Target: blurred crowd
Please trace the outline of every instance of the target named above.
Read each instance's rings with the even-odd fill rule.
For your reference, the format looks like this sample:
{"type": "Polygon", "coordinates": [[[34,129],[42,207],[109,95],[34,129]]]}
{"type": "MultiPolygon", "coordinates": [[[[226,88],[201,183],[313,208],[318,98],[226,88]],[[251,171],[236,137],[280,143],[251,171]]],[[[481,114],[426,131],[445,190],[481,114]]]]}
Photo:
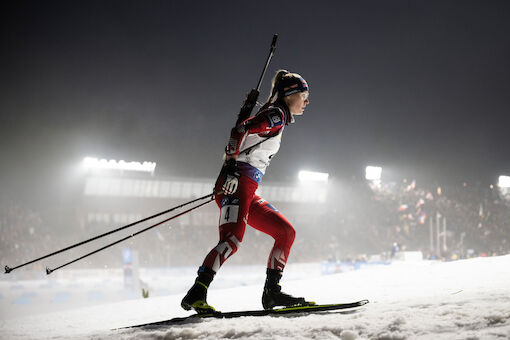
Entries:
{"type": "MultiPolygon", "coordinates": [[[[351,184],[349,195],[344,198],[345,205],[338,212],[327,217],[328,223],[334,226],[334,220],[338,218],[343,222],[342,231],[336,248],[347,247],[351,243],[371,254],[381,254],[390,259],[396,250],[422,251],[425,258],[457,259],[478,256],[500,255],[510,253],[510,201],[501,194],[498,188],[466,183],[450,186],[426,185],[420,186],[414,181],[403,180],[399,183],[360,182],[351,184]],[[343,244],[343,239],[350,239],[351,242],[343,244]]],[[[352,248],[351,257],[360,253],[352,248]]]]}
{"type": "MultiPolygon", "coordinates": [[[[312,262],[330,259],[341,260],[367,260],[371,255],[378,254],[381,259],[388,260],[401,250],[421,251],[425,258],[436,258],[449,260],[480,256],[492,256],[510,253],[510,201],[503,196],[497,188],[463,183],[457,186],[419,185],[414,181],[403,180],[397,183],[381,183],[362,181],[351,181],[329,191],[327,203],[282,203],[277,207],[293,224],[298,233],[289,262],[312,262]]],[[[78,263],[72,267],[122,266],[121,250],[126,247],[139,251],[141,266],[166,266],[199,265],[209,250],[214,247],[218,239],[217,220],[217,206],[210,204],[186,219],[172,221],[78,263]]],[[[46,222],[42,214],[14,204],[0,208],[0,264],[13,266],[54,251],[87,238],[120,227],[112,223],[106,226],[102,222],[85,221],[79,216],[60,225],[52,220],[51,225],[46,222]]],[[[245,239],[239,252],[228,262],[252,264],[265,263],[273,242],[271,238],[248,227],[245,239]]],[[[61,262],[72,260],[72,255],[61,257],[61,262]]],[[[44,264],[38,263],[31,269],[42,269],[44,264]]],[[[98,247],[97,243],[89,246],[88,251],[98,247]]],[[[120,235],[112,237],[110,241],[117,239],[120,235]]]]}

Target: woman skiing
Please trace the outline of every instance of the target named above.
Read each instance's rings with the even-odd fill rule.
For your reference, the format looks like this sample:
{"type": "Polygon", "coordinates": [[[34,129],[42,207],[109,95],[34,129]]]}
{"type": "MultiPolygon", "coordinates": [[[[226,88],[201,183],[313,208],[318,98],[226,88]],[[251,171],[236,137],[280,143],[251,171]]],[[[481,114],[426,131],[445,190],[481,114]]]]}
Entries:
{"type": "Polygon", "coordinates": [[[238,250],[245,232],[246,224],[273,237],[275,241],[267,263],[267,275],[262,297],[263,309],[271,309],[277,306],[307,305],[311,303],[300,297],[294,297],[282,292],[279,283],[295,237],[295,230],[286,218],[265,200],[254,194],[271,159],[278,151],[285,126],[294,122],[294,116],[301,115],[309,102],[308,98],[309,90],[306,81],[298,74],[281,70],[273,77],[271,94],[266,104],[253,116],[232,129],[230,138],[225,150],[225,161],[215,186],[215,200],[220,209],[219,230],[220,241],[207,255],[198,271],[198,275],[193,285],[181,302],[181,306],[187,310],[193,309],[200,313],[212,312],[214,308],[207,303],[207,290],[215,275],[223,263],[238,250]]]}

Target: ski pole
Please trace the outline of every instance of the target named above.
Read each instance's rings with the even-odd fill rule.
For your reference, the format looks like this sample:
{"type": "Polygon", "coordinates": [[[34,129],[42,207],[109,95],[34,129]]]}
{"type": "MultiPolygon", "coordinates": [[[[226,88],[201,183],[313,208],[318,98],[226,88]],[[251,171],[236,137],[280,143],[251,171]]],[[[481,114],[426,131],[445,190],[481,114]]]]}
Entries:
{"type": "Polygon", "coordinates": [[[55,271],[78,261],[115,245],[144,232],[162,224],[192,211],[193,210],[198,208],[213,201],[214,199],[212,196],[211,199],[187,210],[164,220],[125,237],[109,244],[96,250],[82,256],[66,263],[53,269],[46,268],[46,272],[48,275],[55,271]]]}
{"type": "Polygon", "coordinates": [[[112,234],[125,229],[146,221],[160,216],[188,205],[212,196],[215,194],[211,193],[188,202],[156,214],[134,222],[124,226],[116,229],[91,238],[81,242],[74,244],[62,249],[40,257],[14,267],[5,266],[5,274],[9,273],[14,270],[58,254],[77,247],[93,241],[98,239],[112,234]]]}

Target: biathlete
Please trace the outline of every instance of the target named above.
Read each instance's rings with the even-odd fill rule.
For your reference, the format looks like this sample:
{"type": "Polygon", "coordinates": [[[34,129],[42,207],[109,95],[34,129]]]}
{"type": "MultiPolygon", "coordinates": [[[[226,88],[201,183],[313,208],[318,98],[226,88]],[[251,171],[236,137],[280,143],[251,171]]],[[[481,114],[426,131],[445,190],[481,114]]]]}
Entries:
{"type": "Polygon", "coordinates": [[[305,80],[298,74],[281,70],[273,77],[271,94],[266,104],[253,116],[232,129],[230,138],[225,150],[225,161],[215,186],[215,200],[220,209],[219,230],[219,243],[208,253],[199,269],[195,282],[181,302],[181,306],[186,310],[193,309],[199,313],[207,313],[215,310],[207,302],[207,290],[215,275],[226,260],[238,250],[243,239],[246,224],[273,237],[275,241],[267,263],[267,275],[262,296],[263,309],[271,309],[277,306],[283,307],[314,304],[301,297],[294,297],[283,292],[279,283],[295,237],[295,230],[287,219],[277,210],[266,201],[255,193],[272,158],[279,150],[284,127],[294,122],[294,116],[302,115],[309,102],[309,89],[305,80]]]}

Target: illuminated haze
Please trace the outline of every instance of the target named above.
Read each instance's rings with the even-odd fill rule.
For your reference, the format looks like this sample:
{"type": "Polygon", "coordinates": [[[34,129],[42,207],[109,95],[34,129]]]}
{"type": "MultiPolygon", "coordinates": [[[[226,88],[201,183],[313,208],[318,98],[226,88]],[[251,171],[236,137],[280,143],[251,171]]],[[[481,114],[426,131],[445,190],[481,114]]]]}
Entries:
{"type": "Polygon", "coordinates": [[[440,1],[410,2],[406,1],[296,2],[289,3],[224,1],[220,3],[155,1],[43,2],[10,2],[3,10],[0,97],[1,124],[0,199],[3,206],[16,205],[42,212],[48,225],[62,225],[80,202],[81,183],[75,181],[75,168],[85,156],[131,161],[157,161],[156,176],[214,178],[221,165],[222,152],[245,94],[256,85],[273,33],[279,34],[278,46],[261,90],[260,102],[266,100],[270,79],[277,69],[283,68],[302,74],[310,86],[310,105],[296,123],[286,128],[279,154],[275,157],[263,181],[273,182],[294,182],[300,169],[324,172],[339,183],[363,178],[366,165],[379,165],[395,178],[417,178],[436,183],[496,183],[497,175],[510,174],[510,84],[510,4],[505,1],[440,1]]]}

